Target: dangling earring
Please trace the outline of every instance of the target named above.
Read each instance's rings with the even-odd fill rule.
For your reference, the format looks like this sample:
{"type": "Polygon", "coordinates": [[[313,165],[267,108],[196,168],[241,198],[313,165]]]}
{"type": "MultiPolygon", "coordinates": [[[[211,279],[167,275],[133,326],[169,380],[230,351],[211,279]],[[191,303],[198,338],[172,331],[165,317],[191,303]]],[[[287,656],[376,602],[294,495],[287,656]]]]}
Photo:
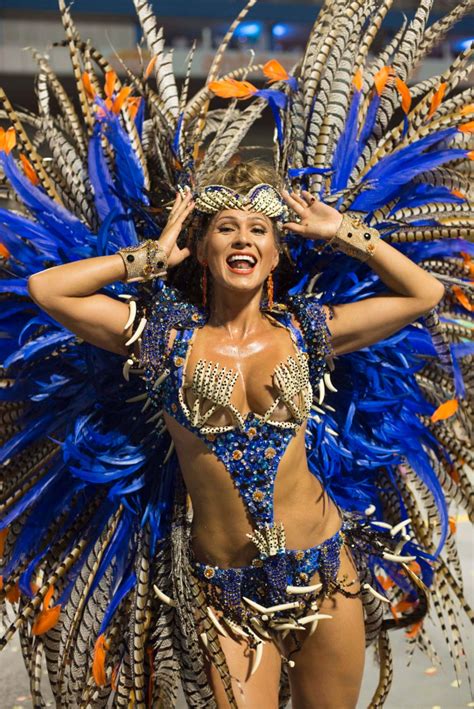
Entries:
{"type": "Polygon", "coordinates": [[[202,271],[201,279],[202,297],[202,303],[203,307],[207,307],[207,261],[204,261],[202,265],[203,266],[202,271]]]}
{"type": "Polygon", "coordinates": [[[271,309],[273,308],[273,291],[274,289],[273,276],[271,271],[267,279],[267,294],[268,308],[271,309]]]}

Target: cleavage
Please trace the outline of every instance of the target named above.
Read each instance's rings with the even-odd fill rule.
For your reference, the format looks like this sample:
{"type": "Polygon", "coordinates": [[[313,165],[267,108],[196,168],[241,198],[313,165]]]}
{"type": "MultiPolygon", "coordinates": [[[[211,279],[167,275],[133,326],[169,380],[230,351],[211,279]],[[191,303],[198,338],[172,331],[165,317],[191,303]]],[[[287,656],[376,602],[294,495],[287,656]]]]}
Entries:
{"type": "MultiPolygon", "coordinates": [[[[262,417],[279,397],[279,391],[274,385],[274,375],[278,365],[288,364],[290,358],[294,361],[296,357],[296,347],[288,330],[288,335],[292,346],[292,353],[282,353],[278,359],[272,358],[273,367],[261,366],[261,354],[263,349],[267,352],[272,350],[268,343],[260,351],[260,360],[258,366],[256,356],[251,355],[244,360],[243,372],[238,369],[230,358],[222,355],[208,354],[196,339],[199,328],[197,327],[189,341],[183,370],[184,398],[187,404],[191,408],[197,397],[191,386],[198,367],[203,367],[209,374],[214,373],[213,379],[217,379],[222,382],[226,380],[229,404],[233,405],[244,419],[251,414],[262,417]],[[253,392],[253,399],[248,389],[256,381],[258,386],[253,392]]],[[[218,406],[206,422],[207,426],[228,426],[236,423],[235,418],[231,411],[223,406],[218,406]]],[[[279,401],[271,413],[271,420],[280,421],[288,421],[292,419],[291,411],[283,401],[279,401]]],[[[204,415],[215,403],[201,394],[202,384],[199,388],[200,410],[204,415]]],[[[298,404],[300,394],[296,394],[294,399],[298,404]]],[[[282,342],[275,348],[280,351],[282,342]]]]}

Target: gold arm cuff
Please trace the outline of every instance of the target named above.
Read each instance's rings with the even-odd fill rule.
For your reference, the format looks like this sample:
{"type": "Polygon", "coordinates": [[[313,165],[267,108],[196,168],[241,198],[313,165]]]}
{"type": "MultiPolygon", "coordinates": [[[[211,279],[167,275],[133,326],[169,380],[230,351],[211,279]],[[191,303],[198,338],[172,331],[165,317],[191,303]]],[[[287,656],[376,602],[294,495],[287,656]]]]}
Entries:
{"type": "Polygon", "coordinates": [[[334,250],[338,249],[344,253],[365,262],[374,254],[377,243],[381,237],[377,229],[367,226],[361,218],[355,213],[348,212],[343,214],[342,221],[335,235],[329,243],[334,250]]]}
{"type": "Polygon", "coordinates": [[[166,276],[168,265],[168,258],[165,250],[154,240],[150,239],[135,247],[126,247],[116,251],[123,259],[127,274],[123,282],[128,283],[140,281],[147,281],[157,277],[162,277],[166,276]]]}

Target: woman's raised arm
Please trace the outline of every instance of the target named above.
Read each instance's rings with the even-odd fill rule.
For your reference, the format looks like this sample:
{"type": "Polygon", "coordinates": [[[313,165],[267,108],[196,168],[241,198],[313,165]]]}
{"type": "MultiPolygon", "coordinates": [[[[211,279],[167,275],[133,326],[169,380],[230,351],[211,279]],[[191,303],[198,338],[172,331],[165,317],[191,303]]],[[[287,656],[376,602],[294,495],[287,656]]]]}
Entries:
{"type": "MultiPolygon", "coordinates": [[[[28,292],[34,302],[65,327],[86,341],[104,349],[126,356],[131,353],[125,344],[132,336],[133,324],[125,330],[123,329],[128,320],[130,312],[128,305],[124,302],[97,292],[107,285],[119,280],[124,280],[128,277],[124,261],[120,253],[90,258],[69,263],[41,271],[31,276],[28,281],[28,292]]],[[[169,267],[175,266],[190,255],[190,250],[186,247],[180,249],[177,245],[177,240],[185,220],[191,213],[194,206],[190,190],[183,195],[178,193],[171,211],[165,228],[159,238],[159,244],[166,251],[169,267]]],[[[133,352],[139,357],[139,345],[137,341],[133,345],[133,352]]]]}
{"type": "MultiPolygon", "coordinates": [[[[435,308],[443,297],[445,288],[439,280],[407,257],[403,253],[381,239],[367,261],[369,266],[377,273],[381,280],[390,290],[379,295],[344,304],[332,304],[333,316],[330,320],[328,307],[324,306],[327,324],[331,334],[331,345],[336,356],[359,350],[386,338],[435,308]]],[[[303,191],[302,196],[282,191],[286,201],[300,218],[300,222],[287,222],[285,227],[306,238],[313,239],[321,238],[327,241],[332,239],[340,226],[343,215],[330,206],[316,200],[309,192],[303,191]]]]}
{"type": "Polygon", "coordinates": [[[31,276],[28,280],[28,292],[35,303],[68,329],[86,341],[104,349],[126,356],[130,353],[124,343],[132,336],[132,325],[125,332],[123,328],[129,318],[129,308],[127,303],[97,292],[107,285],[125,278],[126,272],[123,258],[118,254],[85,259],[46,269],[31,276]]]}

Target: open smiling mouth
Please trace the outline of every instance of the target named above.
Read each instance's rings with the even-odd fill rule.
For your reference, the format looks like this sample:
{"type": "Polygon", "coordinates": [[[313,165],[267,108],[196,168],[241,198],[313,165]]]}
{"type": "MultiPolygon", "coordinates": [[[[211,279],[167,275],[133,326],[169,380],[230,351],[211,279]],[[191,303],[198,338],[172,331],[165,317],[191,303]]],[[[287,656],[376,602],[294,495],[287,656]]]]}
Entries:
{"type": "Polygon", "coordinates": [[[256,259],[250,256],[230,256],[226,262],[228,267],[233,273],[237,273],[241,275],[246,275],[252,273],[255,268],[257,263],[256,259]]]}

